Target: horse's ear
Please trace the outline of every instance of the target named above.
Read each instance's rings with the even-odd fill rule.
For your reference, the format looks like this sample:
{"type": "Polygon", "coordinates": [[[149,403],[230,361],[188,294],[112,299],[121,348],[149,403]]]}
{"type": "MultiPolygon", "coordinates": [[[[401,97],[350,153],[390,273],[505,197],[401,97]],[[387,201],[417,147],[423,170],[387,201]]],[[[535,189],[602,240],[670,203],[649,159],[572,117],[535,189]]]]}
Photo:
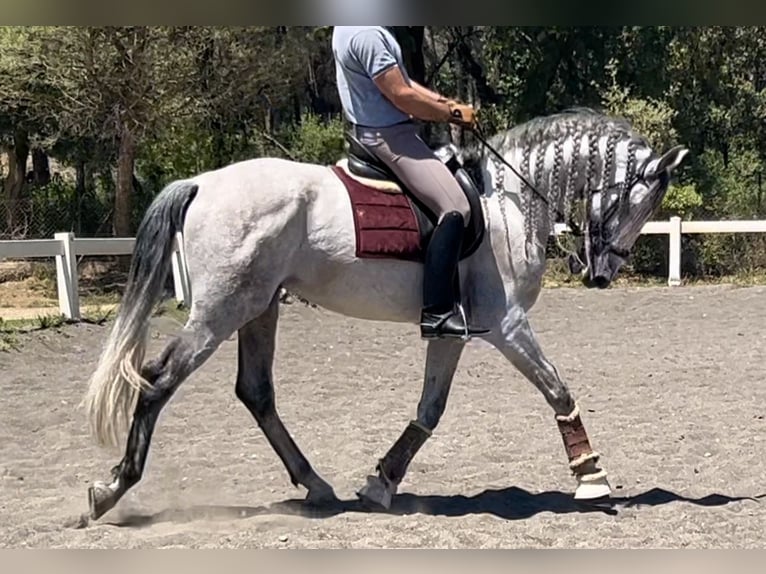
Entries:
{"type": "Polygon", "coordinates": [[[648,178],[655,176],[660,173],[665,172],[669,175],[674,169],[678,167],[689,152],[689,150],[683,146],[679,145],[674,147],[669,150],[658,159],[653,161],[647,168],[644,176],[648,178]]]}

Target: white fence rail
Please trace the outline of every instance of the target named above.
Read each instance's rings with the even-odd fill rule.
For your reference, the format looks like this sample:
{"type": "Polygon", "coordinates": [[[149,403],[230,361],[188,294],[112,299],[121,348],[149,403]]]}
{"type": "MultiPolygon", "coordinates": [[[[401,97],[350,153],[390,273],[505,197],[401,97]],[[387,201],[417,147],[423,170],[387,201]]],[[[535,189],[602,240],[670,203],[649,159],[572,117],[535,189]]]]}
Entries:
{"type": "MultiPolygon", "coordinates": [[[[736,233],[766,233],[766,220],[730,220],[708,221],[682,221],[680,217],[672,217],[667,221],[652,221],[645,224],[641,231],[641,235],[669,235],[668,286],[677,286],[681,285],[681,238],[683,234],[736,233]]],[[[566,230],[566,226],[556,225],[555,232],[559,233],[566,230]]]]}
{"type": "MultiPolygon", "coordinates": [[[[56,233],[53,239],[0,241],[0,258],[43,258],[54,257],[56,261],[59,306],[61,314],[70,319],[80,319],[80,311],[78,290],[77,255],[131,255],[135,238],[77,238],[71,233],[56,233]]],[[[643,228],[641,234],[669,235],[668,285],[677,286],[681,284],[681,235],[687,234],[730,233],[766,233],[766,220],[683,221],[678,217],[672,217],[667,221],[650,221],[643,228]]],[[[176,299],[187,304],[190,302],[190,288],[186,266],[182,236],[177,234],[173,250],[172,267],[176,299]]],[[[556,224],[554,232],[558,234],[567,231],[567,226],[556,224]]]]}
{"type": "MultiPolygon", "coordinates": [[[[85,255],[131,255],[136,238],[76,238],[73,233],[55,233],[53,240],[20,240],[0,241],[0,259],[47,258],[54,257],[56,262],[58,300],[60,313],[66,318],[76,320],[81,318],[79,299],[77,257],[85,255]]],[[[182,237],[180,233],[176,235],[173,248],[172,267],[176,300],[188,304],[190,301],[190,288],[184,254],[182,237]]]]}

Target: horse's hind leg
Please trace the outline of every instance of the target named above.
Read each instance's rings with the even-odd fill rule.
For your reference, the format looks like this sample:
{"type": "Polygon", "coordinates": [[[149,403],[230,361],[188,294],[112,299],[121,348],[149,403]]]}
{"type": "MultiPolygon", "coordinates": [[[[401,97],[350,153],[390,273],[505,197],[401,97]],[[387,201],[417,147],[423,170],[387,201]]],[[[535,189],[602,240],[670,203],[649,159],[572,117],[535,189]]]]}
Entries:
{"type": "Polygon", "coordinates": [[[190,320],[178,336],[168,343],[157,359],[146,364],[142,369],[141,374],[151,385],[151,389],[140,394],[135,407],[124,456],[121,462],[112,469],[112,483],[95,482],[88,492],[90,516],[94,521],[114,507],[124,494],[141,480],[156,421],[163,406],[167,403],[181,383],[209,357],[229,333],[214,333],[204,324],[190,320]]]}
{"type": "Polygon", "coordinates": [[[279,306],[279,296],[275,295],[267,311],[262,315],[240,328],[238,339],[238,369],[236,385],[236,394],[253,416],[270,444],[285,466],[293,485],[302,484],[308,491],[307,500],[315,504],[336,500],[332,487],[316,473],[289,434],[276,410],[272,371],[279,306]]]}
{"type": "Polygon", "coordinates": [[[388,509],[400,483],[404,477],[408,466],[418,451],[431,435],[443,415],[456,369],[465,344],[462,340],[451,339],[439,339],[428,342],[424,383],[415,421],[411,421],[399,438],[379,462],[376,468],[378,476],[367,476],[367,483],[357,494],[362,501],[369,505],[388,509]]]}
{"type": "Polygon", "coordinates": [[[540,391],[554,412],[558,428],[563,440],[570,467],[578,483],[575,499],[595,499],[609,496],[611,492],[605,471],[597,467],[599,456],[592,448],[573,396],[567,386],[561,379],[556,368],[545,356],[533,332],[526,316],[513,309],[502,323],[499,332],[489,337],[489,341],[540,391]]]}

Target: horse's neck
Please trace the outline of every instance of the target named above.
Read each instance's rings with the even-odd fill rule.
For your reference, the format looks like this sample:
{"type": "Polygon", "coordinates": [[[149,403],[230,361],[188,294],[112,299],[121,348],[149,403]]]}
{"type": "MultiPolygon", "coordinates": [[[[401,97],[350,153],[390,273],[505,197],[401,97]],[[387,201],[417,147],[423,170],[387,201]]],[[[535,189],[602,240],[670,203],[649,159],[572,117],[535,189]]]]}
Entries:
{"type": "Polygon", "coordinates": [[[516,169],[512,170],[492,155],[485,156],[485,168],[483,172],[488,179],[488,184],[501,204],[511,196],[516,196],[524,221],[527,242],[545,246],[553,229],[557,213],[569,214],[574,198],[572,175],[577,176],[571,161],[579,161],[575,154],[570,154],[566,159],[560,149],[552,142],[542,142],[537,147],[517,146],[501,151],[502,156],[516,169]]]}

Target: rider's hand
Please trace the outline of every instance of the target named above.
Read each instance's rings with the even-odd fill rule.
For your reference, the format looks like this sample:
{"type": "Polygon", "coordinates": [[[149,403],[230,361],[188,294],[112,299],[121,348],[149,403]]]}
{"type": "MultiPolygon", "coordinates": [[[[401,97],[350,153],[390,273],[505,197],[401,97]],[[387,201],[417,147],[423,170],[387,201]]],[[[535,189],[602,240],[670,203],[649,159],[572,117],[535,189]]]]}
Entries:
{"type": "Polygon", "coordinates": [[[450,112],[450,117],[449,122],[453,123],[472,130],[476,129],[478,125],[478,120],[476,111],[472,106],[465,104],[461,104],[451,100],[447,102],[450,112]]]}

